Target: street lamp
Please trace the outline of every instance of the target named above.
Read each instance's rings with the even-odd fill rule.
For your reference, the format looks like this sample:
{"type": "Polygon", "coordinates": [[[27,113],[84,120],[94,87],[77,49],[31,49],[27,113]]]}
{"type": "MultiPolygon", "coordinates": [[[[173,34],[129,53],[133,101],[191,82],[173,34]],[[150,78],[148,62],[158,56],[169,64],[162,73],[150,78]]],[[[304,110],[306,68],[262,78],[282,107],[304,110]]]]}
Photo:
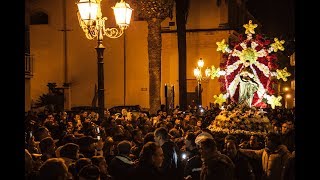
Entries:
{"type": "Polygon", "coordinates": [[[120,29],[114,28],[105,28],[105,22],[107,19],[107,17],[102,17],[101,6],[101,0],[80,0],[77,4],[79,12],[77,13],[80,26],[85,33],[86,37],[90,40],[97,38],[97,47],[95,48],[97,53],[98,75],[98,111],[100,120],[104,120],[104,69],[103,54],[105,48],[102,43],[104,35],[110,38],[119,38],[123,33],[125,29],[129,26],[133,8],[130,8],[129,4],[122,0],[113,7],[116,22],[120,29]]]}
{"type": "Polygon", "coordinates": [[[197,94],[198,98],[198,106],[201,105],[202,105],[202,101],[201,88],[201,81],[206,79],[211,76],[211,71],[208,67],[205,71],[205,76],[202,75],[202,69],[204,65],[204,62],[202,58],[200,58],[197,63],[198,66],[194,69],[194,75],[196,78],[198,84],[197,89],[198,87],[197,91],[198,90],[197,94]]]}

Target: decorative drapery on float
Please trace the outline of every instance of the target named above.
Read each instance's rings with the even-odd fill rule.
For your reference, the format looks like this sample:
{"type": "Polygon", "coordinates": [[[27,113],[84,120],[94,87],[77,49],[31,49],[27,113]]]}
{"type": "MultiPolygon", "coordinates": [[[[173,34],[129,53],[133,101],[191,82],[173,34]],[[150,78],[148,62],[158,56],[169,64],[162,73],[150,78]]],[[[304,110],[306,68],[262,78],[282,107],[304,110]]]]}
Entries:
{"type": "Polygon", "coordinates": [[[245,65],[247,61],[249,68],[252,72],[249,79],[257,84],[257,90],[253,92],[251,104],[249,106],[265,108],[268,103],[273,109],[277,106],[281,106],[280,100],[283,97],[279,96],[274,96],[274,91],[272,88],[272,79],[287,81],[287,77],[291,75],[287,70],[287,68],[281,69],[277,69],[275,62],[277,58],[275,54],[278,50],[284,51],[283,45],[286,41],[275,38],[273,43],[259,34],[254,36],[255,32],[254,30],[257,26],[257,24],[252,24],[251,19],[248,24],[242,25],[245,29],[246,39],[241,36],[239,36],[240,41],[236,43],[232,48],[229,44],[226,44],[225,39],[216,43],[218,46],[217,51],[220,51],[225,54],[227,58],[226,62],[221,64],[219,68],[212,66],[211,69],[211,79],[218,78],[224,84],[221,88],[222,94],[214,96],[216,104],[222,105],[229,97],[232,102],[238,102],[241,98],[239,93],[242,80],[241,77],[242,76],[241,72],[247,67],[245,65]]]}
{"type": "Polygon", "coordinates": [[[273,38],[274,42],[265,38],[260,34],[254,35],[257,24],[252,24],[251,19],[248,24],[242,25],[245,29],[246,39],[241,35],[239,37],[239,42],[234,43],[233,47],[225,42],[225,39],[217,43],[217,51],[221,51],[226,56],[226,61],[217,68],[213,66],[211,68],[211,79],[218,78],[223,85],[221,88],[221,94],[212,96],[216,99],[213,101],[221,106],[229,99],[232,103],[226,108],[222,110],[208,128],[212,131],[225,133],[227,134],[264,135],[270,131],[272,127],[270,122],[263,109],[269,104],[273,109],[277,106],[281,106],[281,96],[273,96],[274,92],[272,85],[276,79],[286,81],[291,74],[287,72],[287,68],[281,69],[277,69],[275,62],[277,58],[275,54],[278,51],[284,51],[283,45],[286,41],[273,38]]]}

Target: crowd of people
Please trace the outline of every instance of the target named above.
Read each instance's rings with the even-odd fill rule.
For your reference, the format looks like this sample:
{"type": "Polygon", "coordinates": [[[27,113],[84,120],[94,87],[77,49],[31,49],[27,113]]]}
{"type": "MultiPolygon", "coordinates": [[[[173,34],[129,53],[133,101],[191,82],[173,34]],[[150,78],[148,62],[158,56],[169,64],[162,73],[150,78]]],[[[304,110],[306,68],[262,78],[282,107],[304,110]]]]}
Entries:
{"type": "Polygon", "coordinates": [[[272,130],[265,136],[234,134],[227,134],[212,132],[207,128],[214,120],[221,110],[217,105],[202,112],[190,110],[180,111],[178,107],[170,112],[158,110],[157,114],[148,115],[142,112],[129,112],[124,109],[121,113],[111,114],[106,110],[104,119],[99,118],[98,114],[94,111],[68,112],[29,112],[25,118],[25,179],[32,180],[70,179],[81,180],[121,180],[129,179],[152,180],[209,180],[213,179],[234,180],[293,180],[295,176],[294,162],[295,158],[295,146],[294,109],[277,108],[273,109],[265,109],[272,124],[272,130]]]}

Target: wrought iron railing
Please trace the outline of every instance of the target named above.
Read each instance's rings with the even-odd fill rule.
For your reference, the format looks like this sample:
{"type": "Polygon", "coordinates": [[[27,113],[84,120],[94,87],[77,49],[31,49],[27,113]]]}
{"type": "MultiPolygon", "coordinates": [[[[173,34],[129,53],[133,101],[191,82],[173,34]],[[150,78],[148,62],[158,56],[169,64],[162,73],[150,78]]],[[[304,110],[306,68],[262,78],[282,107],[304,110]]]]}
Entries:
{"type": "Polygon", "coordinates": [[[34,56],[29,54],[25,53],[25,77],[27,78],[31,78],[33,75],[33,70],[34,60],[34,56]]]}

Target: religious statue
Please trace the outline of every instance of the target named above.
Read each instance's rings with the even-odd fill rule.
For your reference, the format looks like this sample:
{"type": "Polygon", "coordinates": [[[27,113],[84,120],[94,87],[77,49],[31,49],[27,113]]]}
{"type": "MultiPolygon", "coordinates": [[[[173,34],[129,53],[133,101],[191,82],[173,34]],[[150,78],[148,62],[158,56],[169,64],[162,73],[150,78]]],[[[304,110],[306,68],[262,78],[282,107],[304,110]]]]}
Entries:
{"type": "Polygon", "coordinates": [[[247,61],[244,63],[244,67],[240,72],[240,74],[239,79],[240,77],[239,85],[240,83],[239,90],[239,98],[238,103],[246,106],[251,107],[252,102],[254,94],[259,88],[259,86],[257,82],[255,80],[255,76],[251,67],[250,66],[250,62],[249,60],[245,60],[247,61]]]}

